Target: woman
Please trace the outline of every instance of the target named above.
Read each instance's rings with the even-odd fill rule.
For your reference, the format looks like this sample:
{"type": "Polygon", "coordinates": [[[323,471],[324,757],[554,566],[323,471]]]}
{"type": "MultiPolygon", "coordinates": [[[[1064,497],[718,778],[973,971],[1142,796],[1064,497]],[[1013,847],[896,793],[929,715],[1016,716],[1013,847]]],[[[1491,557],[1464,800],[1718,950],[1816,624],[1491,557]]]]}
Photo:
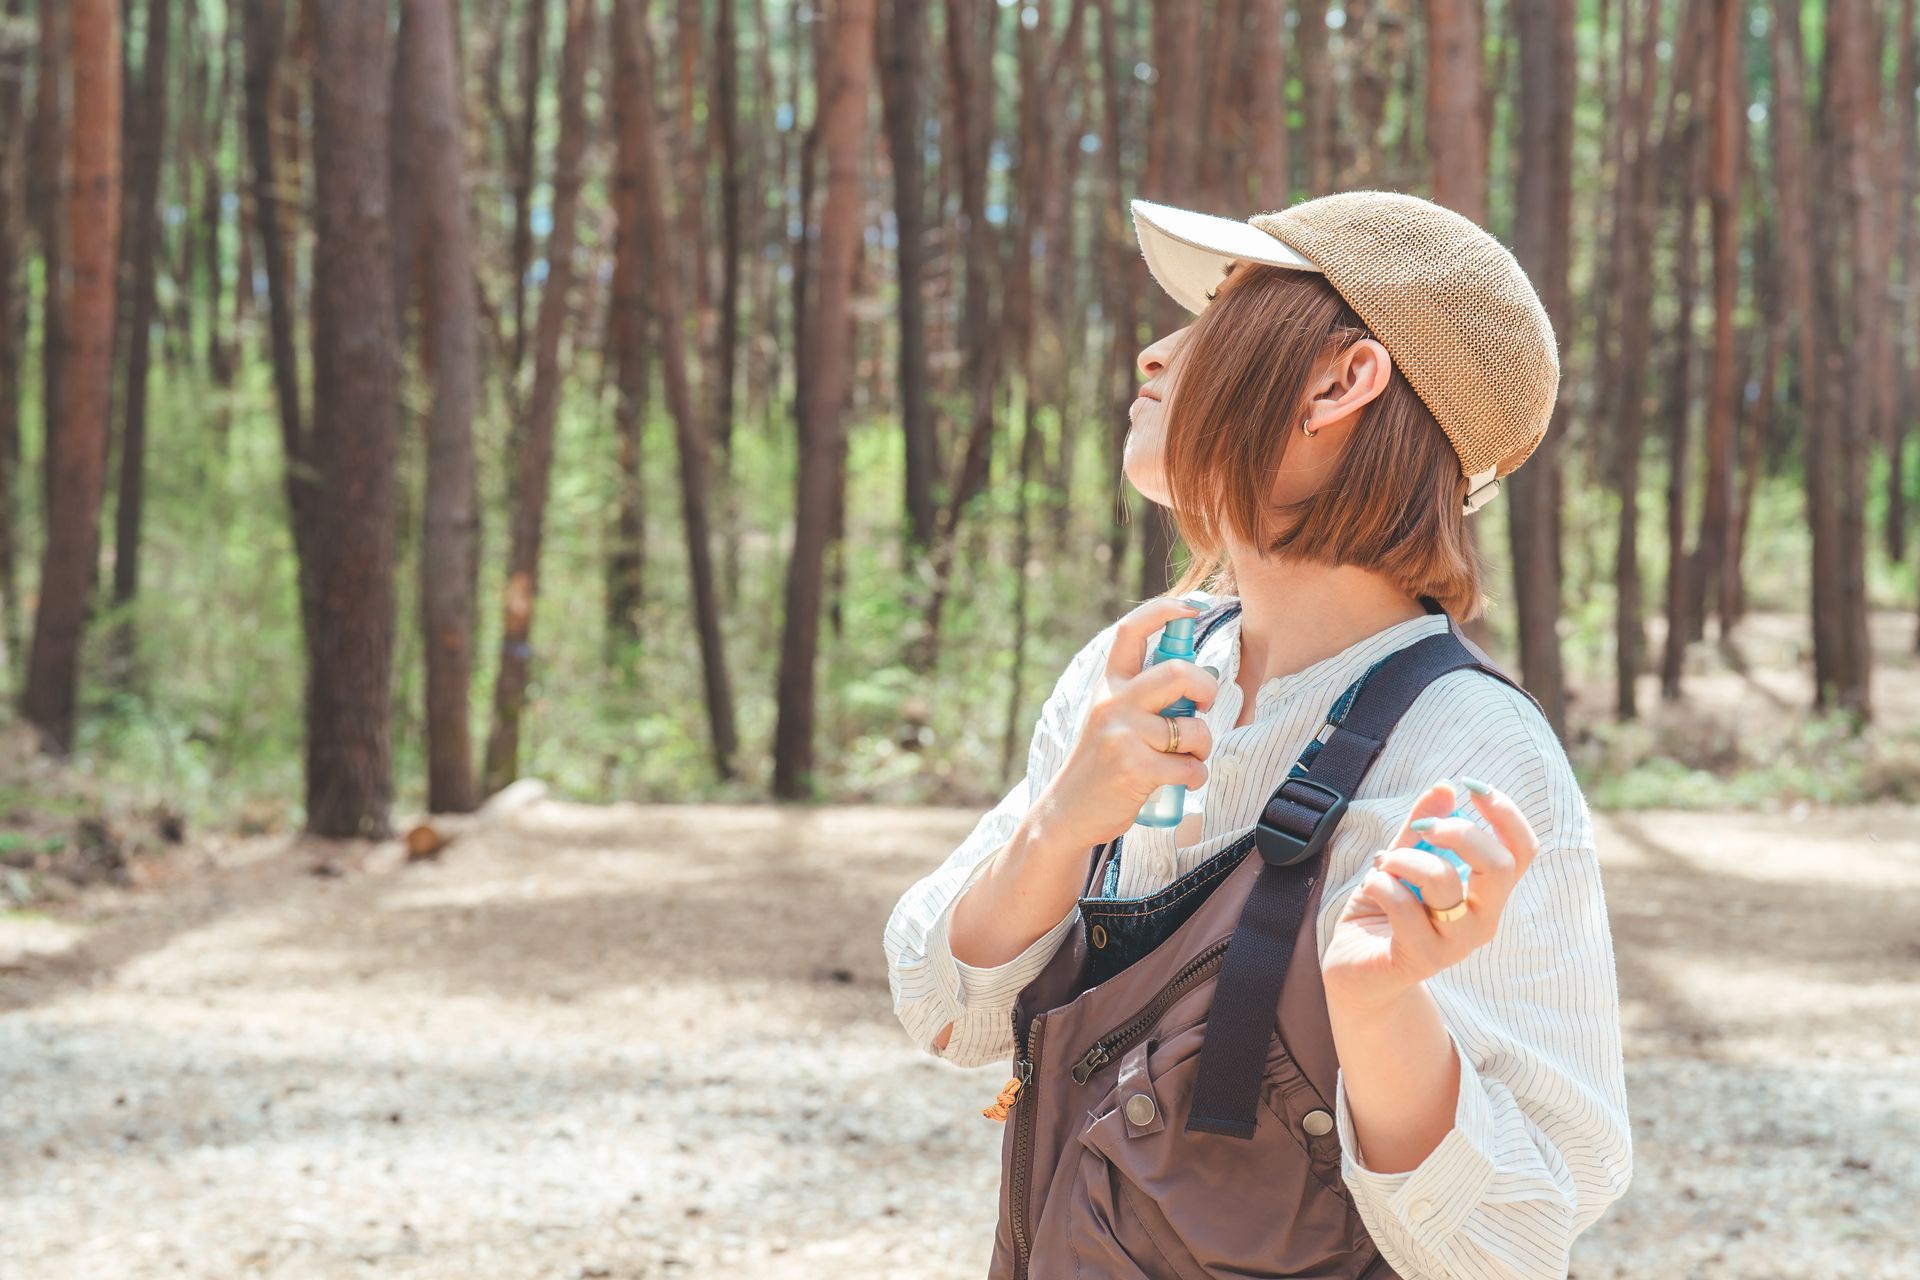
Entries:
{"type": "MultiPolygon", "coordinates": [[[[1274,786],[1334,721],[1329,709],[1388,656],[1482,609],[1482,572],[1465,523],[1544,435],[1559,382],[1555,336],[1535,293],[1512,255],[1469,220],[1411,195],[1351,191],[1240,222],[1135,200],[1134,224],[1153,277],[1199,319],[1143,349],[1124,462],[1130,482],[1171,512],[1193,557],[1173,595],[1138,606],[1087,642],[1059,679],[1035,727],[1026,774],[947,859],[899,898],[884,936],[896,1013],[919,1046],[964,1067],[1010,1057],[1016,999],[1055,959],[1086,904],[1089,850],[1117,840],[1101,897],[1137,900],[1242,849],[1274,786]],[[1142,665],[1162,627],[1231,598],[1192,660],[1142,665]],[[1184,819],[1173,829],[1134,824],[1148,795],[1167,782],[1189,787],[1184,819]],[[1200,710],[1175,722],[1157,713],[1183,695],[1200,710]]],[[[1430,683],[1398,720],[1326,847],[1326,874],[1309,923],[1337,1073],[1312,1085],[1331,1108],[1308,1112],[1304,1131],[1338,1144],[1331,1210],[1356,1215],[1376,1252],[1311,1273],[1404,1276],[1565,1276],[1572,1240],[1626,1190],[1632,1166],[1613,949],[1587,806],[1553,730],[1527,695],[1479,670],[1457,670],[1430,683]],[[1465,865],[1412,846],[1424,838],[1465,865]]],[[[1270,1258],[1299,1244],[1284,1225],[1248,1258],[1141,1268],[1136,1274],[1281,1274],[1270,1258]]],[[[1019,1229],[1006,1274],[1025,1274],[1029,1244],[1019,1229]]],[[[1005,1187],[995,1273],[1009,1252],[1005,1187]]],[[[1180,1235],[1178,1195],[1157,1205],[1180,1235]]],[[[1326,1205],[1283,1205],[1302,1220],[1326,1205]]]]}

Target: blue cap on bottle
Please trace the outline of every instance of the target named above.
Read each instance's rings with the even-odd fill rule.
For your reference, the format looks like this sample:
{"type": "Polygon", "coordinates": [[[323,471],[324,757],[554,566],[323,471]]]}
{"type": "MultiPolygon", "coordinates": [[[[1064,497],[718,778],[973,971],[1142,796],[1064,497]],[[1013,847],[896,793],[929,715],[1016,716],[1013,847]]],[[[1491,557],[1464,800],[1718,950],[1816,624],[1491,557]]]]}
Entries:
{"type": "Polygon", "coordinates": [[[1194,617],[1177,617],[1166,623],[1158,647],[1160,656],[1166,658],[1190,658],[1194,656],[1194,617]]]}

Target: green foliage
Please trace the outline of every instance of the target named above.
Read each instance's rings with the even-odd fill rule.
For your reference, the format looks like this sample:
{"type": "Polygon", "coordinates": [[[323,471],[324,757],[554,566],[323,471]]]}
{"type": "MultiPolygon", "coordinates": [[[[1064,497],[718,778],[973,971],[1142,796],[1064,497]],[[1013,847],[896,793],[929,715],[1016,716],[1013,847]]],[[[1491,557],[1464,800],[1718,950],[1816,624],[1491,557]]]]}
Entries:
{"type": "Polygon", "coordinates": [[[1846,805],[1882,801],[1912,803],[1920,799],[1920,734],[1911,731],[1862,733],[1844,714],[1807,718],[1795,726],[1779,750],[1764,757],[1739,751],[1719,769],[1688,763],[1655,747],[1655,734],[1645,725],[1605,726],[1598,733],[1608,767],[1579,769],[1590,804],[1597,809],[1673,808],[1774,810],[1800,803],[1846,805]]]}
{"type": "MultiPolygon", "coordinates": [[[[169,802],[195,826],[299,822],[304,768],[302,690],[305,673],[279,441],[267,365],[255,355],[229,393],[216,390],[195,365],[156,369],[142,591],[128,619],[103,608],[89,633],[76,768],[134,803],[169,802]],[[119,670],[115,632],[128,622],[136,639],[132,669],[119,670]]],[[[1018,777],[1038,708],[1072,654],[1136,597],[1137,559],[1111,580],[1103,557],[1110,498],[1099,423],[1083,419],[1064,538],[1056,538],[1050,513],[1057,497],[1041,474],[1030,482],[1027,638],[1017,705],[1012,688],[1019,413],[1004,413],[992,477],[966,511],[936,671],[922,677],[905,660],[925,604],[905,557],[902,442],[894,419],[864,411],[850,423],[846,536],[820,639],[815,789],[821,799],[986,804],[1018,777]]],[[[684,552],[673,427],[658,411],[644,429],[647,570],[636,641],[608,644],[605,573],[615,502],[612,416],[596,398],[597,371],[583,351],[560,417],[521,766],[565,796],[669,801],[762,799],[767,791],[793,501],[794,435],[781,399],[742,417],[733,434],[732,478],[739,517],[737,571],[715,537],[727,617],[724,644],[742,743],[732,783],[715,779],[684,552]]],[[[1596,745],[1575,753],[1596,807],[1832,801],[1903,795],[1920,745],[1886,728],[1856,737],[1811,719],[1777,760],[1725,756],[1715,744],[1647,738],[1585,710],[1580,724],[1596,745]]],[[[1613,666],[1615,498],[1583,476],[1584,451],[1565,451],[1563,651],[1570,678],[1587,689],[1586,707],[1605,705],[1613,666]]],[[[403,509],[398,532],[393,749],[398,813],[424,803],[423,649],[418,626],[419,495],[425,459],[412,428],[402,452],[403,509]]],[[[477,761],[489,723],[506,546],[507,418],[496,401],[477,424],[483,510],[472,727],[477,761]]],[[[1808,540],[1798,471],[1790,465],[1759,484],[1747,551],[1749,597],[1755,610],[1800,610],[1807,595],[1808,540]]],[[[1649,615],[1659,612],[1666,552],[1664,471],[1652,446],[1644,476],[1641,560],[1649,615]]],[[[1506,516],[1497,504],[1479,529],[1492,589],[1495,651],[1511,652],[1506,516]]],[[[1870,592],[1883,607],[1913,598],[1914,564],[1889,562],[1875,539],[1870,592]]],[[[1054,456],[1063,422],[1050,411],[1040,417],[1045,456],[1054,456]]],[[[1875,469],[1868,520],[1882,520],[1886,485],[1875,469]]],[[[717,484],[712,517],[723,528],[726,492],[717,484]]]]}

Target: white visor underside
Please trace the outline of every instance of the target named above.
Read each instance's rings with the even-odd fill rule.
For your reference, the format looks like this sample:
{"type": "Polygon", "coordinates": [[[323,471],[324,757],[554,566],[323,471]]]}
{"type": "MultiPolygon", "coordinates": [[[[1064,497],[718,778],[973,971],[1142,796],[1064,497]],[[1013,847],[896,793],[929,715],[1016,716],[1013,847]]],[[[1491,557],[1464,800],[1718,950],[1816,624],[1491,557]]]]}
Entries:
{"type": "Polygon", "coordinates": [[[1301,270],[1320,271],[1316,265],[1287,244],[1250,223],[1134,198],[1130,203],[1136,235],[1151,274],[1159,285],[1184,308],[1197,314],[1208,306],[1208,293],[1219,283],[1236,259],[1301,270]]]}

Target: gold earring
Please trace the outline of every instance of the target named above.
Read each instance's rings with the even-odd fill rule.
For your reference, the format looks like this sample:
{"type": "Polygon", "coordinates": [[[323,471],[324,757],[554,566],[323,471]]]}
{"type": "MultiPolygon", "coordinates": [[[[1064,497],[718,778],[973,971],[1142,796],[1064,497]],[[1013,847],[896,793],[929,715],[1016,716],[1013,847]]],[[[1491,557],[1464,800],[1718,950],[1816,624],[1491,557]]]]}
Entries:
{"type": "Polygon", "coordinates": [[[1302,433],[1309,437],[1317,436],[1317,430],[1310,428],[1308,424],[1310,421],[1310,414],[1307,418],[1303,418],[1301,426],[1302,433]]]}

